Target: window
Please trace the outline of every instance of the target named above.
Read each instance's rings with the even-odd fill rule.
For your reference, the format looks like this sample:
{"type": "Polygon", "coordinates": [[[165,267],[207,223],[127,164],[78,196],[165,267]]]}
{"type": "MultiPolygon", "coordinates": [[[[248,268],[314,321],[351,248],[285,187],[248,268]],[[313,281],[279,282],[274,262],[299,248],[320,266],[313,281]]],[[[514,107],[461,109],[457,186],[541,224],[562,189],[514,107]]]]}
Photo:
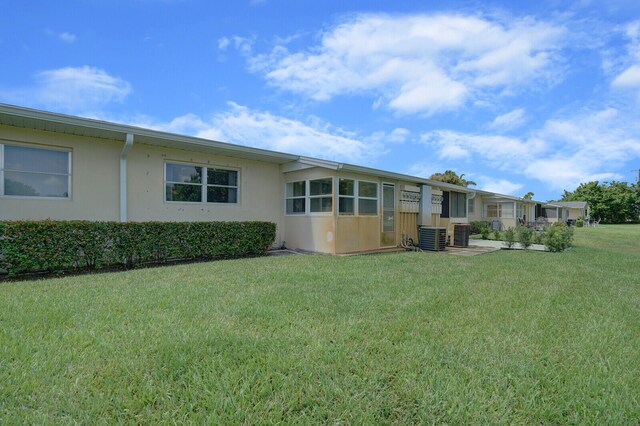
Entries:
{"type": "Polygon", "coordinates": [[[492,203],[484,204],[484,218],[514,218],[514,209],[513,202],[506,202],[502,203],[492,203]]]}
{"type": "Polygon", "coordinates": [[[514,203],[510,202],[506,202],[504,203],[499,203],[501,217],[504,218],[514,218],[514,203]]]}
{"type": "Polygon", "coordinates": [[[286,214],[304,214],[306,211],[306,181],[300,181],[296,182],[290,182],[286,184],[286,214]]]}
{"type": "Polygon", "coordinates": [[[11,196],[64,198],[70,198],[71,176],[71,153],[67,151],[29,147],[24,146],[0,144],[0,195],[11,196]]]}
{"type": "Polygon", "coordinates": [[[214,203],[237,204],[239,199],[238,195],[239,187],[238,171],[199,166],[190,164],[165,163],[165,200],[172,202],[201,202],[214,203]]]}
{"type": "Polygon", "coordinates": [[[524,205],[520,203],[517,203],[516,206],[516,218],[518,218],[522,219],[524,216],[524,205]]]}
{"type": "Polygon", "coordinates": [[[484,207],[485,212],[484,215],[485,218],[498,218],[498,204],[494,203],[490,203],[492,204],[485,204],[484,207]]]}
{"type": "Polygon", "coordinates": [[[332,211],[333,178],[322,178],[324,179],[309,180],[309,204],[311,213],[331,213],[332,211]]]}
{"type": "Polygon", "coordinates": [[[285,193],[286,203],[286,214],[291,215],[299,215],[307,213],[331,213],[333,210],[333,178],[324,178],[306,181],[298,181],[286,183],[285,193]]]}
{"type": "Polygon", "coordinates": [[[450,210],[450,216],[457,218],[462,218],[467,216],[466,211],[466,206],[467,202],[465,193],[457,192],[450,192],[450,201],[451,205],[450,210]]]}
{"type": "Polygon", "coordinates": [[[195,202],[202,202],[202,191],[203,187],[202,182],[202,167],[183,164],[173,164],[167,163],[165,170],[166,181],[165,185],[166,191],[166,201],[195,202]]]}
{"type": "Polygon", "coordinates": [[[358,215],[377,215],[378,199],[378,184],[374,182],[358,181],[358,215]]]}
{"type": "Polygon", "coordinates": [[[217,203],[238,203],[238,171],[211,168],[207,168],[207,201],[217,203]]]}
{"type": "Polygon", "coordinates": [[[355,215],[355,181],[350,179],[344,179],[340,178],[338,185],[338,211],[340,215],[355,215]]]}
{"type": "Polygon", "coordinates": [[[474,213],[474,199],[469,199],[467,200],[468,206],[468,213],[474,213]]]}

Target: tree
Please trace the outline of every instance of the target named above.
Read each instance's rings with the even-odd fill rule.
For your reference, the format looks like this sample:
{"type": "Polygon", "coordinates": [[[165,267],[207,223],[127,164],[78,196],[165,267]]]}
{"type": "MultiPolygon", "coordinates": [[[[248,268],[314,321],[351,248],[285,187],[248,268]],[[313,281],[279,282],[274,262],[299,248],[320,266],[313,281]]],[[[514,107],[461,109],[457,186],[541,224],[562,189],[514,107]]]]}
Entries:
{"type": "Polygon", "coordinates": [[[581,183],[574,192],[564,191],[561,201],[587,201],[590,208],[590,214],[592,218],[599,219],[606,223],[623,223],[631,221],[638,221],[640,218],[640,193],[638,185],[615,181],[599,183],[598,180],[586,183],[581,183]]]}
{"type": "Polygon", "coordinates": [[[534,193],[530,191],[531,192],[529,192],[523,196],[523,199],[527,200],[531,200],[535,194],[534,193]]]}
{"type": "Polygon", "coordinates": [[[443,173],[435,173],[430,176],[430,179],[443,182],[452,184],[466,187],[470,185],[478,185],[473,181],[464,179],[465,174],[464,173],[458,176],[456,172],[451,170],[447,170],[443,173]]]}

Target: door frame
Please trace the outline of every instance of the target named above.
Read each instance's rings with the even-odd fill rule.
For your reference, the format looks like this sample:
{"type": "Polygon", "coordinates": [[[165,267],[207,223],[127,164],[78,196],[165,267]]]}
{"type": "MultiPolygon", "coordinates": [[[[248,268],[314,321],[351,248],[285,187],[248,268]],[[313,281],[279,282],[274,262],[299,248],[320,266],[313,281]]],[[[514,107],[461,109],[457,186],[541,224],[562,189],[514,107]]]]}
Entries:
{"type": "Polygon", "coordinates": [[[382,248],[393,247],[397,247],[396,228],[396,188],[397,184],[390,182],[381,182],[381,195],[380,200],[381,210],[380,247],[382,248]],[[393,231],[384,231],[385,213],[384,205],[385,199],[385,186],[393,188],[393,231]],[[385,244],[385,237],[389,237],[391,233],[393,236],[393,240],[392,244],[385,244]]]}

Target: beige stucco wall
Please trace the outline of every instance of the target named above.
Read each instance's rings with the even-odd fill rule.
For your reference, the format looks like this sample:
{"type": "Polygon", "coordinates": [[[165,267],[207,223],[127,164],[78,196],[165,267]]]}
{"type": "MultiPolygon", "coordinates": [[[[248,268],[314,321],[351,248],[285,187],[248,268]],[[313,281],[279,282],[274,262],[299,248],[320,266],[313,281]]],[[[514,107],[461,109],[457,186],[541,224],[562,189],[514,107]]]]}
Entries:
{"type": "Polygon", "coordinates": [[[586,215],[586,209],[574,208],[567,208],[568,212],[568,219],[576,220],[579,218],[585,219],[586,215]]]}
{"type": "Polygon", "coordinates": [[[159,147],[134,143],[127,157],[127,179],[128,183],[127,208],[129,221],[248,221],[257,220],[277,223],[278,229],[275,245],[281,245],[283,222],[282,214],[280,175],[280,166],[277,164],[245,159],[228,157],[183,150],[159,147]],[[238,170],[240,179],[239,204],[171,202],[165,201],[164,166],[165,162],[185,162],[203,166],[227,168],[238,170]]]}
{"type": "MultiPolygon", "coordinates": [[[[258,220],[274,222],[278,228],[275,246],[281,245],[283,236],[282,191],[280,168],[278,164],[140,144],[135,143],[127,155],[127,220],[132,221],[229,221],[258,220]],[[164,175],[164,165],[166,161],[180,161],[204,165],[234,168],[240,171],[240,203],[234,204],[165,202],[164,175]]],[[[119,221],[119,158],[124,142],[106,140],[1,126],[0,131],[0,143],[24,144],[28,146],[53,147],[68,149],[72,152],[72,187],[70,200],[42,199],[27,197],[0,197],[0,220],[26,219],[87,220],[119,221]]]]}
{"type": "Polygon", "coordinates": [[[51,147],[71,150],[71,172],[72,186],[70,199],[43,199],[28,197],[0,197],[0,220],[34,219],[75,220],[97,220],[114,221],[119,219],[119,155],[124,142],[112,141],[25,129],[9,126],[0,126],[0,143],[13,144],[44,148],[51,147]]]}

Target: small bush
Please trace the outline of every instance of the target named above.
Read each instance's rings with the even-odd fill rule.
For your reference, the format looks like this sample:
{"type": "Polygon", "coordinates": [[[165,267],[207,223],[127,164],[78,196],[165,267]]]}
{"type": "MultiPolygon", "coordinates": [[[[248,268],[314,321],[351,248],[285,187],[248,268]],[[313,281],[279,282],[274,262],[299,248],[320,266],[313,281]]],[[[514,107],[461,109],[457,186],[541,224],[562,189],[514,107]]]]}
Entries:
{"type": "Polygon", "coordinates": [[[504,243],[503,243],[508,249],[512,249],[514,247],[516,234],[515,233],[514,228],[509,228],[505,230],[504,235],[504,243]]]}
{"type": "Polygon", "coordinates": [[[536,244],[542,244],[544,243],[545,231],[535,231],[533,235],[533,242],[536,244]]]}
{"type": "Polygon", "coordinates": [[[517,229],[517,234],[519,242],[523,249],[527,250],[532,244],[533,236],[533,230],[527,227],[523,226],[519,226],[517,229]]]}
{"type": "Polygon", "coordinates": [[[482,234],[483,229],[487,228],[488,229],[490,225],[491,224],[487,221],[472,221],[468,224],[470,225],[470,230],[471,234],[482,234]]]}
{"type": "Polygon", "coordinates": [[[496,230],[493,232],[494,236],[494,240],[501,240],[502,236],[501,237],[501,232],[498,230],[496,230]]]}
{"type": "Polygon", "coordinates": [[[558,252],[563,251],[572,246],[573,240],[573,229],[560,221],[547,229],[544,239],[545,248],[552,252],[558,252]]]}
{"type": "Polygon", "coordinates": [[[488,240],[489,238],[490,230],[488,226],[484,226],[486,227],[481,228],[481,238],[484,240],[488,240]]]}
{"type": "Polygon", "coordinates": [[[576,227],[579,227],[580,228],[584,226],[584,221],[582,219],[578,219],[576,222],[576,227]]]}
{"type": "Polygon", "coordinates": [[[83,270],[118,266],[128,268],[147,263],[163,263],[176,260],[204,260],[218,258],[232,258],[264,254],[275,239],[276,224],[266,222],[128,222],[48,221],[17,221],[0,223],[0,271],[11,275],[19,273],[40,272],[58,273],[75,270],[83,270]]]}

